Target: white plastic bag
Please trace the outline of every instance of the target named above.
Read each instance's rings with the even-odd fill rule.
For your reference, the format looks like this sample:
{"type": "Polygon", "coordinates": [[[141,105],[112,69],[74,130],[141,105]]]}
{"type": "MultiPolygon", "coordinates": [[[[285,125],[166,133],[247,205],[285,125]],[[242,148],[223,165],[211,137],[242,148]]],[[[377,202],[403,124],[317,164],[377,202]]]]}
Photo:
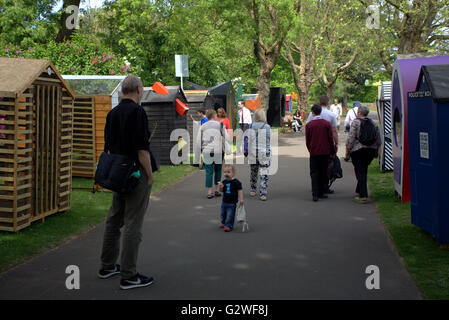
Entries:
{"type": "Polygon", "coordinates": [[[247,222],[247,218],[246,211],[244,205],[239,204],[237,207],[236,214],[236,221],[238,224],[242,224],[242,232],[245,232],[245,230],[249,231],[249,226],[247,222]]]}

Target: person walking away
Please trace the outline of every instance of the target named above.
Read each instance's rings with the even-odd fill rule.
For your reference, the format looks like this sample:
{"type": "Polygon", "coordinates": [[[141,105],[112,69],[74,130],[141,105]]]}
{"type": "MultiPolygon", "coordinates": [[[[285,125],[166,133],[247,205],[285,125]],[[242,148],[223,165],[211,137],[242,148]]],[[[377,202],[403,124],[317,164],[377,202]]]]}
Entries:
{"type": "Polygon", "coordinates": [[[114,192],[112,203],[106,220],[101,257],[101,268],[98,273],[99,277],[103,279],[109,278],[117,274],[121,274],[120,289],[129,289],[147,286],[153,284],[153,278],[139,274],[136,269],[139,248],[142,237],[142,228],[144,216],[147,211],[153,178],[148,142],[150,137],[146,113],[140,105],[143,93],[142,81],[137,76],[129,75],[122,83],[123,98],[119,105],[109,112],[106,119],[105,132],[105,152],[126,155],[133,157],[139,162],[141,175],[139,183],[133,192],[125,195],[114,192]],[[120,265],[116,263],[120,253],[120,240],[122,227],[123,231],[120,265]]]}
{"type": "Polygon", "coordinates": [[[223,197],[221,209],[221,223],[220,228],[224,229],[225,232],[229,232],[233,230],[234,226],[236,209],[237,209],[237,204],[243,205],[244,204],[242,183],[237,179],[235,178],[236,170],[234,165],[227,164],[223,166],[223,173],[225,180],[219,183],[220,190],[223,194],[223,197]]]}
{"type": "Polygon", "coordinates": [[[358,109],[361,105],[361,103],[357,101],[356,100],[353,104],[353,109],[349,110],[347,114],[344,122],[345,132],[348,133],[349,133],[352,122],[357,118],[358,109]]]}
{"type": "Polygon", "coordinates": [[[271,147],[270,143],[271,135],[271,128],[267,123],[266,114],[263,109],[258,109],[254,115],[254,123],[251,124],[249,132],[249,148],[248,146],[250,169],[250,184],[251,188],[250,195],[254,197],[257,192],[257,184],[259,178],[260,180],[260,185],[259,192],[260,200],[265,201],[267,200],[268,179],[268,173],[271,161],[271,147]]]}
{"type": "MultiPolygon", "coordinates": [[[[335,153],[339,152],[338,151],[338,126],[337,119],[334,113],[333,113],[328,109],[329,103],[329,98],[325,95],[324,95],[320,97],[320,105],[322,109],[321,113],[320,118],[325,120],[329,122],[331,126],[333,134],[333,138],[335,147],[335,153]]],[[[325,193],[329,194],[333,194],[335,190],[331,190],[329,187],[329,180],[326,174],[326,178],[325,176],[327,186],[325,190],[325,193]]],[[[314,118],[313,114],[311,111],[308,118],[307,123],[313,120],[314,118]]]]}
{"type": "Polygon", "coordinates": [[[199,159],[201,153],[202,154],[206,173],[206,186],[208,193],[207,198],[210,199],[221,196],[219,189],[219,183],[221,179],[223,161],[225,152],[224,146],[228,138],[226,130],[223,124],[217,121],[217,114],[215,110],[209,109],[206,114],[208,121],[201,126],[198,133],[195,154],[195,159],[199,159]],[[215,193],[213,189],[213,184],[215,184],[215,193]]]}
{"type": "Polygon", "coordinates": [[[322,108],[320,105],[314,105],[312,109],[313,120],[306,124],[306,145],[310,154],[310,172],[312,184],[312,191],[313,201],[315,202],[319,200],[329,198],[326,194],[326,189],[328,185],[327,171],[328,167],[328,163],[331,156],[335,156],[336,152],[334,140],[331,126],[329,122],[321,118],[322,108]]]}
{"type": "Polygon", "coordinates": [[[357,181],[356,193],[359,195],[354,200],[359,203],[368,203],[368,198],[367,179],[368,167],[374,158],[378,157],[378,152],[381,141],[378,127],[372,120],[368,118],[369,108],[365,106],[360,106],[358,109],[357,118],[352,122],[346,145],[346,155],[345,160],[348,161],[351,157],[357,181]]]}
{"type": "Polygon", "coordinates": [[[336,97],[336,99],[334,99],[334,105],[333,103],[330,107],[330,111],[336,115],[337,120],[337,124],[338,132],[340,129],[341,118],[342,112],[342,107],[340,103],[339,105],[339,101],[336,97]]]}

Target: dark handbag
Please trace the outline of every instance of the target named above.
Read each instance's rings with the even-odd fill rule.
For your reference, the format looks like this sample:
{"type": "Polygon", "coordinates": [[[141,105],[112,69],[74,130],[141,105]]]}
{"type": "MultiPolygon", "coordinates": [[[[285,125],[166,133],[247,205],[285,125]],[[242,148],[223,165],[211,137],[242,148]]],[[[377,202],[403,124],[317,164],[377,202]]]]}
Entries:
{"type": "Polygon", "coordinates": [[[139,165],[137,160],[126,155],[116,154],[111,154],[103,152],[100,157],[95,174],[95,183],[106,189],[122,194],[127,194],[132,192],[137,186],[139,182],[139,179],[138,175],[132,175],[139,170],[139,165]]]}
{"type": "Polygon", "coordinates": [[[152,172],[155,172],[159,170],[157,161],[156,160],[151,151],[150,149],[149,155],[150,153],[150,158],[152,170],[152,172]]]}

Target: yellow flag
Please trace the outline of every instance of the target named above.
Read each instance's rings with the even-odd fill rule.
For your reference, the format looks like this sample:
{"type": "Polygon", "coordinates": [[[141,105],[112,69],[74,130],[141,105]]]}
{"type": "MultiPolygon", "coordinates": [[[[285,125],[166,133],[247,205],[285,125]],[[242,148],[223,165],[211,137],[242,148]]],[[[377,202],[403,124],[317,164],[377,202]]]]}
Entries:
{"type": "Polygon", "coordinates": [[[182,150],[187,144],[185,140],[183,138],[179,138],[178,141],[178,151],[182,150]]]}

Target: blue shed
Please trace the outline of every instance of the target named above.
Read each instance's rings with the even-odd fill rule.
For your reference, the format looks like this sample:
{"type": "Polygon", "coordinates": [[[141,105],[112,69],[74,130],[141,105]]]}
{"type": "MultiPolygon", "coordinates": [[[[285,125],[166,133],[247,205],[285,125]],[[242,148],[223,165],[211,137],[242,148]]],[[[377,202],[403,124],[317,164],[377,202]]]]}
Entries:
{"type": "Polygon", "coordinates": [[[449,126],[447,122],[449,118],[449,64],[441,65],[423,66],[419,78],[416,91],[408,93],[408,125],[410,161],[411,205],[412,223],[429,233],[440,243],[449,243],[449,198],[447,194],[447,186],[449,179],[448,161],[449,157],[449,126]]]}

